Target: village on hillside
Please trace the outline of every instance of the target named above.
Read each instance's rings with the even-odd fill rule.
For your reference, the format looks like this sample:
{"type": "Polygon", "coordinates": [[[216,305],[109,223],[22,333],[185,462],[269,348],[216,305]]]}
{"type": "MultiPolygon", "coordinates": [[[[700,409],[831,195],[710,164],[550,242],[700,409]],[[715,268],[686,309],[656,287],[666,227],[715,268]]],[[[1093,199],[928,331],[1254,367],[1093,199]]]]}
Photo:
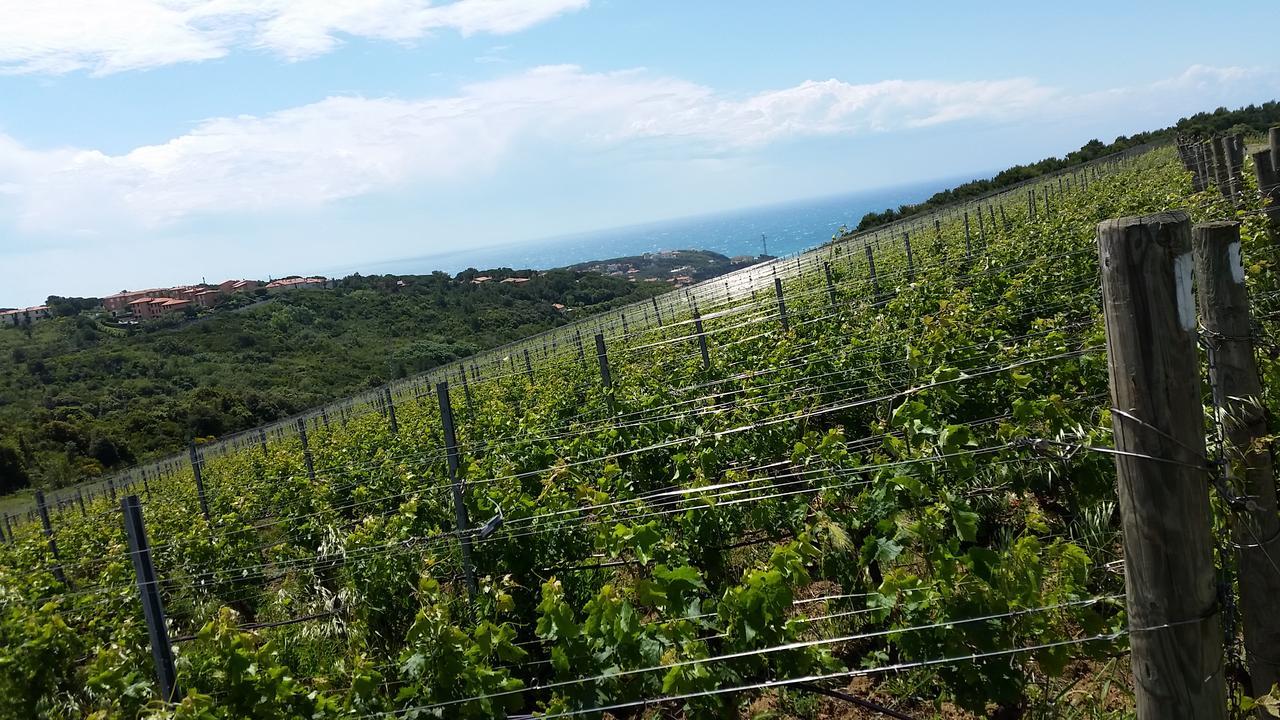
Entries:
{"type": "MultiPolygon", "coordinates": [[[[227,280],[215,285],[206,283],[139,290],[125,290],[100,298],[95,298],[110,317],[121,323],[145,321],[179,314],[192,315],[203,309],[212,309],[237,296],[254,295],[264,297],[295,290],[333,288],[334,280],[318,276],[295,276],[266,282],[245,279],[227,280]]],[[[21,327],[56,316],[56,309],[48,304],[23,308],[0,309],[0,327],[21,327]]]]}

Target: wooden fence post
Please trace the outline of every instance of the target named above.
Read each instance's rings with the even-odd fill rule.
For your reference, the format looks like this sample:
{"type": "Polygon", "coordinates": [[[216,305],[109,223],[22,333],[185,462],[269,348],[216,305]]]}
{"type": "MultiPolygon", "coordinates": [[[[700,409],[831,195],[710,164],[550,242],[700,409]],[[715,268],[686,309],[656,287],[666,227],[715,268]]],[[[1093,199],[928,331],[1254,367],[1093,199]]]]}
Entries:
{"type": "Polygon", "coordinates": [[[1280,171],[1272,164],[1272,152],[1268,150],[1262,150],[1252,154],[1255,167],[1255,173],[1264,209],[1272,228],[1273,232],[1280,227],[1280,171]]]}
{"type": "Polygon", "coordinates": [[[456,435],[447,380],[436,383],[446,451],[448,473],[455,512],[456,529],[459,537],[464,576],[470,597],[474,600],[477,589],[474,567],[472,563],[472,540],[470,534],[470,522],[459,471],[460,464],[458,443],[456,435]]]}
{"type": "Polygon", "coordinates": [[[1226,701],[1222,638],[1216,589],[1199,375],[1189,218],[1184,211],[1109,220],[1098,225],[1098,235],[1118,481],[1125,556],[1125,576],[1132,665],[1138,720],[1186,718],[1225,720],[1226,701]]]}
{"type": "Polygon", "coordinates": [[[833,309],[837,306],[837,298],[832,273],[829,262],[824,261],[823,264],[825,279],[830,303],[833,309]]]}
{"type": "Polygon", "coordinates": [[[202,476],[202,460],[197,450],[195,442],[191,441],[189,444],[189,458],[194,480],[196,485],[198,499],[201,511],[207,522],[211,524],[211,518],[208,507],[202,476]]]}
{"type": "Polygon", "coordinates": [[[651,296],[651,301],[653,308],[657,325],[660,327],[663,325],[662,318],[659,306],[657,300],[656,296],[651,296]]]}
{"type": "Polygon", "coordinates": [[[172,645],[168,635],[164,608],[154,568],[139,501],[135,494],[122,499],[121,504],[130,554],[137,579],[137,585],[147,627],[154,664],[162,698],[166,702],[174,702],[179,697],[172,645]]]}
{"type": "Polygon", "coordinates": [[[1228,466],[1250,500],[1249,509],[1234,516],[1233,533],[1237,546],[1245,641],[1253,696],[1265,695],[1280,678],[1280,665],[1275,658],[1280,645],[1280,614],[1275,613],[1275,603],[1280,597],[1280,571],[1271,561],[1280,556],[1280,525],[1271,457],[1267,447],[1268,424],[1262,400],[1262,390],[1254,355],[1249,304],[1240,252],[1240,231],[1238,222],[1199,223],[1192,230],[1201,316],[1211,357],[1210,376],[1217,410],[1222,414],[1227,443],[1228,466]]]}

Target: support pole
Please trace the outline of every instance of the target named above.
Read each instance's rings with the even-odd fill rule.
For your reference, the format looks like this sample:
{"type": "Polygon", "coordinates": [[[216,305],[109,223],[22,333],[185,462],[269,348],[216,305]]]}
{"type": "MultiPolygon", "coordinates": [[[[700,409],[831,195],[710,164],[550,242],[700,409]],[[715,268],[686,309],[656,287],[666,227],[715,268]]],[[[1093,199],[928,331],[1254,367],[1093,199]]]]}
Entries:
{"type": "Polygon", "coordinates": [[[874,304],[878,304],[881,300],[881,295],[872,248],[870,244],[865,244],[864,247],[865,254],[869,269],[869,278],[871,286],[871,295],[874,304]]]}
{"type": "Polygon", "coordinates": [[[300,419],[297,422],[297,428],[299,437],[301,444],[304,464],[309,480],[313,485],[316,481],[316,477],[314,468],[313,457],[309,447],[309,442],[304,421],[300,419]]]}
{"type": "Polygon", "coordinates": [[[904,231],[903,238],[907,262],[908,282],[912,284],[915,280],[915,275],[912,248],[909,233],[904,231]]]}
{"type": "Polygon", "coordinates": [[[777,302],[780,323],[784,332],[788,332],[790,328],[781,279],[774,276],[774,286],[777,302]]]}
{"type": "Polygon", "coordinates": [[[43,491],[37,489],[35,496],[38,512],[49,549],[54,561],[53,573],[57,580],[71,590],[71,585],[63,569],[58,548],[49,517],[46,501],[43,491]]]}
{"type": "Polygon", "coordinates": [[[198,452],[194,441],[189,443],[189,458],[194,479],[197,491],[198,499],[201,511],[207,522],[211,524],[211,518],[207,502],[202,476],[202,461],[198,452]]]}
{"type": "Polygon", "coordinates": [[[392,395],[389,387],[383,387],[384,401],[392,435],[398,435],[398,424],[397,417],[392,395]]]}
{"type": "Polygon", "coordinates": [[[831,269],[829,263],[824,260],[823,264],[825,279],[830,303],[833,309],[837,304],[837,298],[831,269]]]}
{"type": "Polygon", "coordinates": [[[464,498],[464,489],[460,475],[459,449],[456,435],[448,385],[447,381],[441,381],[436,385],[445,444],[448,473],[455,512],[456,529],[459,537],[464,576],[470,597],[474,600],[477,590],[474,566],[472,562],[472,540],[470,534],[470,522],[464,498]]]}
{"type": "Polygon", "coordinates": [[[609,408],[610,414],[614,414],[616,410],[613,385],[610,370],[604,338],[601,333],[595,333],[595,342],[598,361],[602,383],[609,408]]]}
{"type": "Polygon", "coordinates": [[[1173,212],[1109,220],[1098,225],[1098,234],[1121,517],[1123,530],[1128,621],[1138,720],[1174,719],[1225,720],[1226,696],[1223,669],[1223,647],[1213,561],[1209,497],[1191,275],[1190,220],[1185,212],[1173,212]]]}
{"type": "Polygon", "coordinates": [[[702,319],[696,307],[693,310],[694,329],[698,339],[699,347],[704,371],[709,370],[711,365],[710,362],[708,345],[702,319]]]}
{"type": "Polygon", "coordinates": [[[1262,150],[1252,154],[1254,162],[1256,178],[1264,209],[1270,223],[1273,234],[1273,242],[1280,239],[1275,236],[1276,229],[1280,229],[1280,174],[1272,162],[1272,154],[1270,150],[1262,150]]]}
{"type": "Polygon", "coordinates": [[[1228,449],[1226,455],[1236,488],[1250,499],[1248,510],[1233,515],[1233,536],[1237,544],[1245,642],[1253,696],[1265,695],[1280,679],[1280,664],[1276,659],[1280,643],[1280,616],[1273,605],[1280,597],[1280,572],[1271,562],[1280,556],[1280,528],[1271,455],[1267,448],[1268,426],[1252,341],[1250,310],[1240,252],[1240,227],[1238,222],[1215,222],[1196,225],[1192,232],[1201,315],[1211,359],[1210,375],[1216,407],[1222,414],[1228,449]]]}
{"type": "Polygon", "coordinates": [[[140,504],[137,496],[131,495],[122,499],[121,504],[130,553],[137,578],[137,585],[147,627],[157,679],[163,701],[174,702],[179,696],[172,646],[167,630],[165,612],[146,534],[140,504]]]}

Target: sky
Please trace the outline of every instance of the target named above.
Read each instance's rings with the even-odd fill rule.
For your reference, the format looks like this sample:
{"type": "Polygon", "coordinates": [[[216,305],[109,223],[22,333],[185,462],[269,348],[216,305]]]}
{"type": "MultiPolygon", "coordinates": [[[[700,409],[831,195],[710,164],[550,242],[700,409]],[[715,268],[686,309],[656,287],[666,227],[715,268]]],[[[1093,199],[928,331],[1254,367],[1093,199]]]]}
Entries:
{"type": "Polygon", "coordinates": [[[1229,11],[1204,1],[1013,3],[697,0],[0,0],[0,307],[37,304],[48,295],[94,296],[130,289],[241,277],[278,277],[730,209],[992,171],[1074,149],[1085,142],[1165,126],[1190,113],[1280,98],[1280,63],[1273,52],[1274,4],[1234,1],[1229,11]]]}

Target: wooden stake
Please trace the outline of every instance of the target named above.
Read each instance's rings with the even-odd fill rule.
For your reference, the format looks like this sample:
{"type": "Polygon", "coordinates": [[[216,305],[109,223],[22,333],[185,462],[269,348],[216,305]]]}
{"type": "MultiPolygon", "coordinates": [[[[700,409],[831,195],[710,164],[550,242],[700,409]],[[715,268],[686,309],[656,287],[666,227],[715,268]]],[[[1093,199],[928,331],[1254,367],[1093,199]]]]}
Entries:
{"type": "Polygon", "coordinates": [[[1103,221],[1098,232],[1120,505],[1124,541],[1128,621],[1138,720],[1185,718],[1224,720],[1226,704],[1222,642],[1213,559],[1210,515],[1191,270],[1190,220],[1184,211],[1103,221]]]}
{"type": "Polygon", "coordinates": [[[1253,696],[1265,695],[1280,679],[1280,664],[1276,660],[1280,642],[1280,616],[1274,609],[1280,594],[1280,526],[1271,456],[1267,448],[1268,426],[1251,335],[1251,319],[1240,246],[1240,225],[1236,221],[1197,224],[1192,231],[1201,316],[1211,357],[1210,376],[1217,410],[1223,415],[1230,472],[1251,502],[1248,511],[1233,516],[1233,535],[1238,548],[1239,575],[1245,639],[1253,696]]]}

